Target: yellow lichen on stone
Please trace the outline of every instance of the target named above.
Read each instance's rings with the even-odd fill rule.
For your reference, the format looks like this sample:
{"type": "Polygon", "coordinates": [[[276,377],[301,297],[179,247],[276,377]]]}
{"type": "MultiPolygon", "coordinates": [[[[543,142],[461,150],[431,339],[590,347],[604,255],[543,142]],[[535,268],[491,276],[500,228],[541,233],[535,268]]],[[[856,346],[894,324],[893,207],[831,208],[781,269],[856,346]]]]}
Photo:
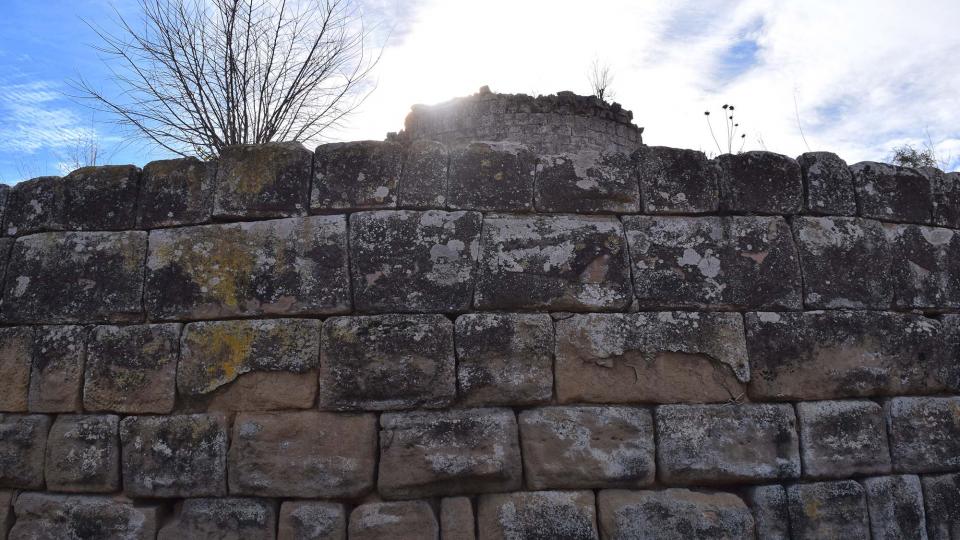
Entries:
{"type": "Polygon", "coordinates": [[[241,374],[249,370],[247,364],[250,357],[252,345],[255,335],[253,328],[246,325],[213,325],[206,328],[204,333],[198,336],[196,345],[200,350],[196,351],[198,357],[208,359],[208,363],[205,367],[207,374],[211,377],[211,381],[204,387],[204,392],[209,392],[235,379],[241,374]]]}

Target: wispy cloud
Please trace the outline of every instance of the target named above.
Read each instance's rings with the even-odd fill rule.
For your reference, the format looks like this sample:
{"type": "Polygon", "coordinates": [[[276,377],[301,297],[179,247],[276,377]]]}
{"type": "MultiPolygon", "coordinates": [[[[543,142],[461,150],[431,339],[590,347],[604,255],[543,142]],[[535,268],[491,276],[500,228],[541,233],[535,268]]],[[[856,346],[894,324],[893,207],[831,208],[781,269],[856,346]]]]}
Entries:
{"type": "Polygon", "coordinates": [[[0,152],[21,153],[31,154],[43,149],[60,149],[76,143],[78,139],[98,136],[96,130],[66,103],[58,83],[47,81],[17,82],[6,80],[0,80],[0,152]]]}

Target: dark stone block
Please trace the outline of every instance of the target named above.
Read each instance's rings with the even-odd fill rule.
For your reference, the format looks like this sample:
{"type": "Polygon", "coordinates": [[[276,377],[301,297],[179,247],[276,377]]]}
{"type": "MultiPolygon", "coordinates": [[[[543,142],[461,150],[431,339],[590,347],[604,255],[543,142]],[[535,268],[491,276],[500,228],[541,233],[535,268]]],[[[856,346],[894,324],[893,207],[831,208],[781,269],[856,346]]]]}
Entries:
{"type": "Polygon", "coordinates": [[[16,522],[8,539],[117,539],[143,540],[155,538],[159,524],[164,512],[160,505],[136,503],[121,497],[52,494],[44,493],[21,493],[15,502],[16,522]]]}
{"type": "Polygon", "coordinates": [[[48,176],[21,182],[11,188],[7,198],[4,214],[4,229],[7,235],[13,236],[30,234],[36,232],[62,230],[63,181],[60,177],[48,176]]]}
{"type": "Polygon", "coordinates": [[[419,209],[434,209],[446,207],[449,157],[447,149],[443,144],[433,141],[420,140],[412,142],[407,148],[400,180],[400,185],[398,198],[400,207],[419,209]]]}
{"type": "Polygon", "coordinates": [[[798,156],[797,161],[800,166],[805,190],[804,210],[808,213],[844,216],[855,216],[857,212],[857,204],[852,175],[845,161],[835,154],[828,152],[809,152],[798,156]]]}
{"type": "Polygon", "coordinates": [[[53,425],[49,433],[46,450],[45,475],[48,489],[52,491],[75,492],[97,492],[108,493],[116,491],[120,488],[120,449],[118,435],[119,417],[114,415],[59,415],[53,425]]]}
{"type": "Polygon", "coordinates": [[[492,211],[530,211],[533,206],[536,157],[525,147],[515,143],[497,142],[478,142],[451,150],[448,186],[448,204],[453,209],[492,211]]]}
{"type": "Polygon", "coordinates": [[[887,474],[892,470],[882,407],[873,401],[844,400],[840,401],[797,402],[796,407],[800,428],[800,442],[804,476],[811,478],[842,478],[856,475],[887,474]]]}
{"type": "Polygon", "coordinates": [[[347,528],[347,511],[344,504],[316,501],[286,501],[281,504],[278,528],[278,540],[346,540],[347,528]]]}
{"type": "Polygon", "coordinates": [[[140,174],[140,170],[131,164],[122,166],[108,166],[86,167],[73,171],[61,180],[63,184],[63,196],[61,224],[68,230],[117,230],[132,229],[136,227],[136,213],[140,174]]]}
{"type": "Polygon", "coordinates": [[[34,328],[34,337],[30,380],[29,407],[30,412],[77,412],[81,411],[83,375],[86,355],[87,327],[81,326],[40,326],[34,328]]]}
{"type": "Polygon", "coordinates": [[[360,505],[351,512],[349,523],[349,539],[354,540],[414,539],[421,540],[438,540],[439,528],[434,512],[429,503],[425,501],[408,501],[404,502],[372,502],[360,505]]]}
{"type": "Polygon", "coordinates": [[[314,178],[310,203],[311,213],[321,213],[379,208],[393,208],[397,206],[397,197],[403,159],[403,148],[397,143],[376,141],[359,141],[346,143],[334,143],[319,146],[316,150],[314,162],[314,178]]]}
{"type": "Polygon", "coordinates": [[[442,540],[476,540],[476,522],[472,502],[470,498],[463,496],[442,498],[440,505],[440,531],[442,540]]]}
{"type": "Polygon", "coordinates": [[[802,208],[803,192],[800,166],[794,159],[775,153],[763,151],[750,151],[738,154],[725,154],[717,157],[716,161],[723,171],[720,177],[720,209],[728,211],[767,214],[798,214],[802,208]]]}
{"type": "Polygon", "coordinates": [[[590,491],[540,491],[484,495],[479,498],[477,516],[479,539],[517,538],[530,539],[599,540],[594,493],[590,491]]]}
{"type": "Polygon", "coordinates": [[[921,479],[925,509],[927,534],[930,540],[953,540],[960,536],[960,474],[943,474],[945,475],[923,476],[921,479]]]}
{"type": "Polygon", "coordinates": [[[153,161],[143,167],[138,219],[138,227],[150,229],[162,227],[197,224],[210,221],[213,209],[213,200],[215,185],[216,164],[212,162],[204,162],[194,158],[153,161]]]}
{"type": "Polygon", "coordinates": [[[754,521],[750,511],[738,496],[728,493],[704,493],[681,489],[666,489],[661,491],[604,490],[599,492],[597,501],[600,517],[600,530],[603,538],[620,540],[653,538],[665,540],[687,540],[693,538],[708,540],[751,540],[755,538],[754,521]]]}
{"type": "Polygon", "coordinates": [[[861,162],[850,166],[856,191],[860,216],[888,221],[928,224],[933,222],[933,197],[930,180],[916,169],[873,162],[861,162]]]}
{"type": "Polygon", "coordinates": [[[14,521],[14,512],[12,506],[16,493],[15,491],[0,490],[0,540],[7,540],[6,534],[10,529],[14,521]]]}
{"type": "Polygon", "coordinates": [[[26,412],[28,408],[29,383],[32,366],[33,351],[33,327],[9,327],[0,329],[0,371],[3,375],[0,379],[0,412],[26,412]]]}
{"type": "Polygon", "coordinates": [[[636,164],[628,154],[588,151],[577,153],[542,156],[537,167],[535,196],[537,212],[609,213],[637,213],[640,208],[640,197],[637,177],[636,164]]]}
{"type": "Polygon", "coordinates": [[[243,145],[227,146],[221,149],[216,174],[213,208],[214,216],[222,218],[264,218],[306,215],[308,202],[313,154],[297,142],[278,142],[255,145],[243,145]]]}
{"type": "Polygon", "coordinates": [[[925,524],[924,505],[920,478],[914,475],[870,477],[863,481],[867,496],[872,540],[928,540],[925,524]]]}
{"type": "Polygon", "coordinates": [[[0,414],[0,488],[44,489],[44,458],[48,433],[51,423],[50,417],[41,415],[0,414]]]}
{"type": "Polygon", "coordinates": [[[898,309],[929,309],[940,310],[960,308],[960,275],[957,271],[960,266],[960,234],[952,229],[908,224],[885,225],[891,247],[894,263],[891,269],[894,293],[893,304],[898,309]]]}
{"type": "Polygon", "coordinates": [[[755,522],[757,538],[765,540],[791,540],[788,503],[786,491],[783,486],[775,484],[774,485],[758,486],[748,488],[745,493],[745,500],[751,509],[755,522]]]}
{"type": "Polygon", "coordinates": [[[656,147],[644,146],[636,154],[638,160],[640,188],[644,213],[655,214],[665,214],[684,213],[693,214],[715,212],[719,204],[719,179],[722,171],[716,162],[707,159],[703,152],[665,147],[656,147]]]}
{"type": "Polygon", "coordinates": [[[262,540],[274,540],[276,534],[277,516],[276,502],[267,499],[231,497],[227,498],[197,498],[184,500],[173,520],[165,524],[157,536],[157,540],[213,539],[262,540]]]}
{"type": "Polygon", "coordinates": [[[852,480],[791,485],[787,487],[791,528],[791,535],[794,540],[820,540],[825,538],[870,540],[869,519],[864,490],[860,484],[852,480]]]}
{"type": "Polygon", "coordinates": [[[933,222],[937,225],[955,228],[960,228],[960,172],[945,173],[936,169],[922,168],[920,172],[930,179],[934,202],[933,222]]]}
{"type": "Polygon", "coordinates": [[[896,397],[887,402],[884,407],[886,413],[894,470],[903,473],[931,473],[955,471],[960,469],[960,397],[896,397]]]}

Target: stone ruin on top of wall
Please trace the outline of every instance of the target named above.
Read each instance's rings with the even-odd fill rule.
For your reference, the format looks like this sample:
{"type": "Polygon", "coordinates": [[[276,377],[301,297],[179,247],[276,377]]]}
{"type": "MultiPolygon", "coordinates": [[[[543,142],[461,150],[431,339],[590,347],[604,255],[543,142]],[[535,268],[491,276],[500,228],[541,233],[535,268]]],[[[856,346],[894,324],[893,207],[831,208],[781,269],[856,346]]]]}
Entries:
{"type": "Polygon", "coordinates": [[[766,151],[708,158],[692,150],[643,146],[628,112],[569,94],[537,98],[485,94],[411,112],[406,131],[387,140],[322,145],[312,153],[297,142],[226,148],[216,163],[185,159],[81,169],[63,178],[39,178],[2,190],[0,345],[0,539],[63,538],[431,539],[959,538],[960,519],[960,175],[864,162],[849,166],[835,155],[818,151],[794,159],[766,151]]]}

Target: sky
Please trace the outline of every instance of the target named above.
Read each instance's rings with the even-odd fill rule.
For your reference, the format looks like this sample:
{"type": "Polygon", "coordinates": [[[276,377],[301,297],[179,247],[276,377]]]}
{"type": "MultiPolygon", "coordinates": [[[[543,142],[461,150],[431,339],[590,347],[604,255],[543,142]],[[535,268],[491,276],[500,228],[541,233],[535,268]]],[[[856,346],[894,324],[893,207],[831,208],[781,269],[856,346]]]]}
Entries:
{"type": "MultiPolygon", "coordinates": [[[[633,112],[635,124],[644,127],[645,144],[693,148],[715,156],[728,148],[721,105],[734,103],[744,150],[767,150],[794,156],[809,150],[831,150],[850,162],[887,160],[894,145],[932,145],[944,169],[960,171],[960,31],[960,3],[955,0],[798,0],[606,0],[581,1],[483,0],[358,0],[367,26],[373,29],[369,45],[383,54],[370,79],[376,87],[342,129],[326,133],[323,141],[306,141],[309,148],[326,141],[383,139],[387,132],[400,130],[412,103],[435,103],[477,92],[484,85],[503,93],[549,94],[565,90],[589,94],[588,72],[595,59],[612,69],[614,99],[633,112]],[[706,110],[710,110],[716,144],[707,123],[706,110]]],[[[70,80],[79,77],[109,85],[109,70],[93,47],[98,41],[84,20],[109,28],[112,10],[136,18],[136,0],[0,0],[0,181],[10,183],[36,176],[63,173],[78,142],[92,137],[100,141],[102,162],[141,164],[171,156],[120,131],[105,114],[93,112],[71,98],[70,80]]]]}

